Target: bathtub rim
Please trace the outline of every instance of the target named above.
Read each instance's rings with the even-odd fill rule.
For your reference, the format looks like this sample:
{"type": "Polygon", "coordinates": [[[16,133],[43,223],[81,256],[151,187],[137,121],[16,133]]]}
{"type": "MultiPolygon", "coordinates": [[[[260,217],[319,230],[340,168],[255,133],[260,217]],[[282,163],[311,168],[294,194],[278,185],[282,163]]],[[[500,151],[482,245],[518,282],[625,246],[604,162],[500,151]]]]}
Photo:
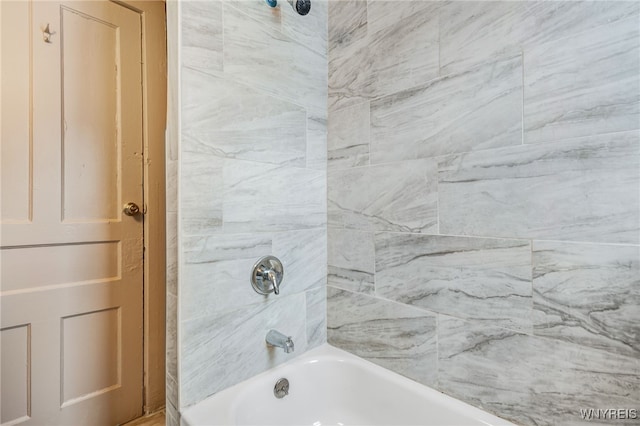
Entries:
{"type": "Polygon", "coordinates": [[[489,426],[518,426],[513,423],[424,384],[380,366],[370,361],[334,346],[327,342],[303,353],[292,359],[207,397],[201,401],[185,408],[180,417],[180,426],[199,426],[212,424],[203,421],[216,405],[220,404],[228,408],[223,419],[218,420],[214,425],[234,425],[234,417],[231,409],[236,407],[244,390],[251,386],[251,382],[258,381],[273,376],[287,375],[281,371],[308,364],[320,362],[324,360],[357,365],[385,379],[404,387],[410,388],[430,399],[453,411],[460,412],[477,421],[489,426]]]}

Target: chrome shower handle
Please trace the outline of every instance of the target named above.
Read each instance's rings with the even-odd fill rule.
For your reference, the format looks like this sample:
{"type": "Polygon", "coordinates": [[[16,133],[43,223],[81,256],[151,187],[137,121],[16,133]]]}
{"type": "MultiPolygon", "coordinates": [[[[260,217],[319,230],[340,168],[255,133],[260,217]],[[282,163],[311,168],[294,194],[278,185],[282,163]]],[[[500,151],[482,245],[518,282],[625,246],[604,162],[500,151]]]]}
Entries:
{"type": "Polygon", "coordinates": [[[260,294],[266,295],[273,292],[277,295],[280,293],[280,287],[283,278],[284,272],[282,264],[279,259],[273,256],[265,256],[257,261],[252,269],[251,280],[252,286],[255,291],[260,294]]]}

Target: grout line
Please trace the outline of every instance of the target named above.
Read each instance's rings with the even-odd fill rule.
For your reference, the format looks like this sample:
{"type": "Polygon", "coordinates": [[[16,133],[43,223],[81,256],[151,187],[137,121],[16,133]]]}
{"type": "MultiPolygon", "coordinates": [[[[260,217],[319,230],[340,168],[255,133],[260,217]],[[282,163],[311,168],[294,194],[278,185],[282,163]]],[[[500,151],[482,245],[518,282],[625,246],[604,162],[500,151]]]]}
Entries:
{"type": "MultiPolygon", "coordinates": [[[[523,242],[546,242],[567,244],[586,245],[611,246],[630,247],[640,247],[640,244],[628,243],[616,243],[585,241],[578,241],[553,239],[549,239],[526,237],[515,237],[492,236],[470,235],[446,233],[442,234],[398,231],[378,230],[366,230],[362,229],[338,227],[334,225],[328,225],[328,228],[335,230],[347,230],[352,232],[393,234],[432,237],[440,237],[461,238],[487,240],[503,240],[523,242]]],[[[308,228],[311,229],[321,229],[319,228],[308,228]]],[[[284,233],[289,231],[280,231],[284,233]]]]}

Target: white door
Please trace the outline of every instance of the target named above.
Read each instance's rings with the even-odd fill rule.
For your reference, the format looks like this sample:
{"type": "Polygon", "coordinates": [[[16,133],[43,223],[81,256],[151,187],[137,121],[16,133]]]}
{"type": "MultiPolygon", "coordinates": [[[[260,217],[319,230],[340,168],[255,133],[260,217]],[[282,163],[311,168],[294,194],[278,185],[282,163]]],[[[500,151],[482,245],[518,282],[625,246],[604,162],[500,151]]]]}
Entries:
{"type": "Polygon", "coordinates": [[[0,289],[1,401],[1,425],[115,425],[142,414],[143,359],[142,310],[143,290],[143,235],[142,216],[124,216],[122,206],[130,201],[142,206],[142,130],[141,15],[111,1],[62,2],[52,1],[1,1],[2,84],[1,137],[1,285],[0,289]]]}

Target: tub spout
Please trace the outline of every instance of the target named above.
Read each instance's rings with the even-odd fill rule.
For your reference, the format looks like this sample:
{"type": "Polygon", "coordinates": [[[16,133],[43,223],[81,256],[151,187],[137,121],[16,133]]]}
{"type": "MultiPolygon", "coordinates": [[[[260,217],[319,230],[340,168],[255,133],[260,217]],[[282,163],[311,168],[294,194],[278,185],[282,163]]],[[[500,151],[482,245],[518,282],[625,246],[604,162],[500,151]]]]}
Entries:
{"type": "Polygon", "coordinates": [[[294,343],[291,337],[283,334],[275,330],[270,330],[267,334],[266,339],[266,343],[271,346],[283,348],[285,353],[290,353],[294,351],[294,343]]]}

